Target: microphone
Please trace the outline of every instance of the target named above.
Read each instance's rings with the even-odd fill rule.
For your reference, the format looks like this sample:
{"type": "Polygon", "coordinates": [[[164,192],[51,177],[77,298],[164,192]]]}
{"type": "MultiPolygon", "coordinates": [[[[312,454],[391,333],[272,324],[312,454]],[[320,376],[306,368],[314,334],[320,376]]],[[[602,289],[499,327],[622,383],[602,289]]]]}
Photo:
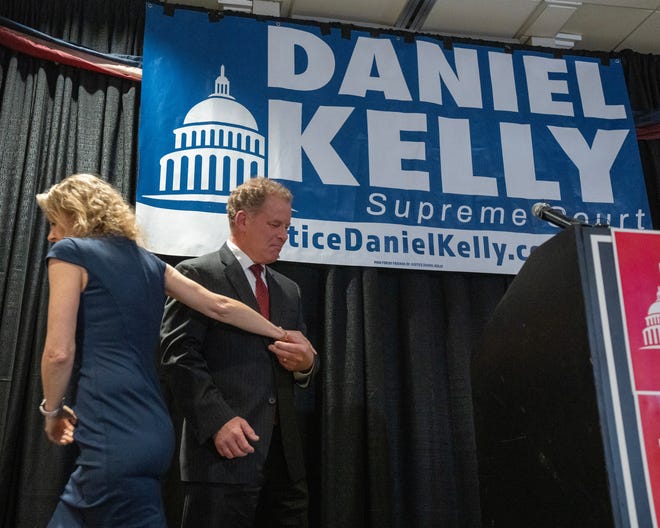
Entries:
{"type": "Polygon", "coordinates": [[[533,205],[531,210],[533,215],[558,227],[563,229],[581,223],[578,221],[568,217],[558,210],[553,208],[548,203],[538,202],[533,205]]]}

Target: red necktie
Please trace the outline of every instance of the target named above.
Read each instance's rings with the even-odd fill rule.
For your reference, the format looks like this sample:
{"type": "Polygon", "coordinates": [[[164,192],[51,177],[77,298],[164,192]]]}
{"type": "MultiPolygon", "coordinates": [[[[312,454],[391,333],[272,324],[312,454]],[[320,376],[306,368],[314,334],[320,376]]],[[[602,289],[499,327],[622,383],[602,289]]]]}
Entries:
{"type": "Polygon", "coordinates": [[[249,268],[256,278],[256,297],[260,312],[265,318],[269,319],[269,299],[268,290],[262,278],[262,274],[263,266],[260,264],[252,264],[249,268]]]}

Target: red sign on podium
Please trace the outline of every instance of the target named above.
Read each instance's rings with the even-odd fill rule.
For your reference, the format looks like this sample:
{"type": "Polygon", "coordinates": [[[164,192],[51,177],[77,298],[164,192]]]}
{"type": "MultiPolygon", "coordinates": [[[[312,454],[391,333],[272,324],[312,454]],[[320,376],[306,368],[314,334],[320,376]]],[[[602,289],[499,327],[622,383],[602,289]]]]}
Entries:
{"type": "Polygon", "coordinates": [[[649,501],[653,506],[656,526],[660,507],[660,232],[612,230],[614,241],[615,255],[619,281],[619,292],[625,327],[628,360],[632,379],[633,395],[644,463],[644,477],[649,494],[649,501]]]}

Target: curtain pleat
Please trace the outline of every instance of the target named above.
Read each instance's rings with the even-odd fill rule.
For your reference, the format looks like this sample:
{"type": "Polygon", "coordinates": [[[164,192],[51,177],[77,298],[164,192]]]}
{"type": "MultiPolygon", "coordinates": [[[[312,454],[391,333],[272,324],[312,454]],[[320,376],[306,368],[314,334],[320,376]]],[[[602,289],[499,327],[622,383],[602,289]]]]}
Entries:
{"type": "MultiPolygon", "coordinates": [[[[300,284],[310,339],[322,357],[322,369],[311,390],[297,392],[306,452],[313,527],[344,528],[481,527],[470,376],[470,358],[478,349],[482,328],[512,280],[511,276],[314,265],[279,262],[274,266],[300,284]]],[[[47,442],[36,407],[41,397],[39,366],[45,331],[47,289],[44,257],[48,248],[46,223],[33,197],[73,171],[99,172],[133,201],[137,179],[137,139],[140,87],[137,83],[30,58],[0,47],[0,412],[0,525],[8,528],[45,526],[75,460],[75,447],[61,448],[47,442]]],[[[145,4],[137,0],[2,0],[0,15],[49,34],[102,52],[141,55],[145,4]]],[[[646,110],[660,107],[660,69],[658,57],[627,52],[622,57],[633,109],[646,110]]],[[[654,225],[660,227],[660,141],[639,142],[654,225]]],[[[176,456],[163,485],[170,525],[177,525],[181,507],[176,456]]],[[[170,402],[177,423],[176,402],[170,402]]]]}
{"type": "MultiPolygon", "coordinates": [[[[72,468],[76,453],[75,447],[62,448],[47,442],[43,429],[43,418],[35,410],[41,398],[40,357],[45,335],[47,288],[45,260],[47,225],[35,202],[34,196],[72,172],[95,172],[116,185],[128,199],[133,197],[136,179],[138,98],[139,84],[67,67],[21,55],[0,47],[0,242],[0,521],[5,527],[45,527],[72,468]]],[[[133,2],[116,2],[106,5],[102,2],[4,2],[0,10],[2,15],[50,34],[108,52],[114,39],[115,52],[141,53],[143,6],[133,2]],[[110,28],[100,16],[107,14],[112,4],[121,12],[133,13],[111,31],[97,31],[98,26],[110,28]]]]}

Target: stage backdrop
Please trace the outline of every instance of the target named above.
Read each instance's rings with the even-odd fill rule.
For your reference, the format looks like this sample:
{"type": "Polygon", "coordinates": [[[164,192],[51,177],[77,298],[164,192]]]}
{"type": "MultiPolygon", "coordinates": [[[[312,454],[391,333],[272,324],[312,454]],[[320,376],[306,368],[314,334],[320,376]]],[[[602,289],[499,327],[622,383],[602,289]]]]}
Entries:
{"type": "Polygon", "coordinates": [[[206,12],[178,8],[166,16],[162,5],[151,4],[147,7],[141,110],[137,215],[147,234],[149,248],[159,254],[191,256],[214,250],[229,236],[225,210],[229,191],[245,180],[259,174],[280,181],[294,193],[294,215],[282,259],[299,262],[515,274],[533,249],[557,231],[530,214],[531,205],[544,200],[589,224],[604,223],[627,229],[649,228],[651,224],[634,129],[620,60],[604,64],[595,57],[566,56],[461,43],[440,39],[329,25],[227,15],[213,22],[206,12]]]}

